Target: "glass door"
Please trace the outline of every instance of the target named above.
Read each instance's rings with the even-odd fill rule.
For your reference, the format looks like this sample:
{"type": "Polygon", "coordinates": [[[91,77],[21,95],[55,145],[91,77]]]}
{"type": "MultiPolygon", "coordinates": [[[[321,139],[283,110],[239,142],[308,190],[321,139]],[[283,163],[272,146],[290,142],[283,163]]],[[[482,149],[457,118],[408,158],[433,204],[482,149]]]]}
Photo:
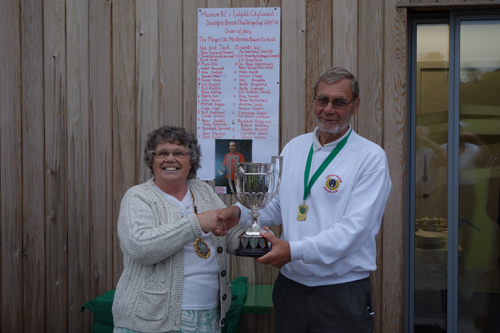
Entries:
{"type": "Polygon", "coordinates": [[[459,52],[459,94],[458,99],[459,123],[458,162],[459,166],[458,207],[458,291],[460,298],[458,310],[458,332],[498,332],[500,315],[499,296],[499,226],[500,128],[500,20],[476,20],[468,17],[457,20],[460,38],[457,48],[459,52]]]}
{"type": "Polygon", "coordinates": [[[414,308],[414,332],[428,332],[436,328],[441,332],[446,328],[447,312],[448,271],[447,266],[447,211],[448,189],[447,171],[448,159],[447,153],[448,133],[449,49],[449,25],[445,23],[421,23],[416,25],[416,92],[415,129],[414,182],[415,186],[414,199],[414,308]]]}
{"type": "Polygon", "coordinates": [[[407,332],[500,332],[500,211],[500,14],[491,11],[474,13],[450,12],[435,14],[420,13],[412,17],[410,27],[409,151],[408,168],[409,182],[407,236],[407,332]]]}

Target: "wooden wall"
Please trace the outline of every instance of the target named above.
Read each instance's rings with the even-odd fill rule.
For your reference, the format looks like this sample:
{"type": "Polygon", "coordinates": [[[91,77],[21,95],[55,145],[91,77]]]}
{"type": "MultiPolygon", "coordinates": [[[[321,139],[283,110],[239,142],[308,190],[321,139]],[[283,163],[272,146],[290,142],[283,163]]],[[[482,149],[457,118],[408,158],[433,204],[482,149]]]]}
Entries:
{"type": "MultiPolygon", "coordinates": [[[[1,260],[0,307],[2,332],[91,332],[91,318],[89,311],[80,313],[80,307],[87,301],[114,287],[122,271],[122,259],[116,232],[116,224],[121,198],[128,188],[149,178],[149,171],[141,161],[146,133],[164,124],[181,125],[194,132],[196,126],[196,105],[197,7],[281,7],[281,148],[293,137],[314,129],[314,118],[311,114],[312,87],[321,71],[333,65],[346,67],[358,77],[361,87],[361,108],[353,123],[359,133],[382,146],[387,152],[393,185],[378,242],[378,269],[372,276],[376,309],[376,332],[402,332],[404,328],[404,238],[406,135],[406,90],[407,34],[406,9],[397,8],[397,0],[46,0],[6,0],[0,2],[0,190],[1,260]]],[[[251,283],[272,284],[277,274],[277,269],[261,265],[248,258],[230,257],[231,278],[245,274],[251,283]]],[[[273,317],[258,318],[246,315],[241,326],[248,332],[272,332],[273,317]]],[[[223,196],[225,202],[231,205],[231,197],[223,196]]]]}

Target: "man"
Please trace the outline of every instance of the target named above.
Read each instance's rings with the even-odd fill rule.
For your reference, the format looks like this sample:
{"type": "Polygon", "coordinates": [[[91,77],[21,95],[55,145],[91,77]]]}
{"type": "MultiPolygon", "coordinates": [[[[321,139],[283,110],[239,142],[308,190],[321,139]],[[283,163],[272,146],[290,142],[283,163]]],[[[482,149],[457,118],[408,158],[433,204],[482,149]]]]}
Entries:
{"type": "MultiPolygon", "coordinates": [[[[275,332],[372,332],[374,326],[371,288],[369,278],[370,271],[376,270],[376,248],[375,237],[379,230],[385,206],[391,187],[386,156],[380,147],[355,133],[349,125],[350,117],[358,112],[360,105],[359,88],[356,78],[344,68],[329,68],[320,77],[314,88],[313,108],[318,126],[313,132],[292,139],[282,151],[283,166],[281,186],[277,195],[267,207],[261,211],[260,221],[262,225],[284,224],[281,240],[269,232],[261,233],[272,245],[272,251],[257,259],[261,264],[269,264],[281,269],[273,290],[273,300],[276,312],[275,332]]],[[[240,206],[240,225],[249,224],[249,215],[241,211],[246,209],[240,206]]],[[[231,210],[234,215],[238,210],[231,210]]]]}
{"type": "MultiPolygon", "coordinates": [[[[223,166],[227,168],[227,160],[228,156],[238,156],[238,162],[241,163],[245,162],[245,158],[244,158],[243,154],[240,153],[235,150],[237,150],[237,146],[235,141],[230,141],[229,146],[229,148],[230,152],[225,155],[223,161],[223,166]]],[[[231,163],[231,181],[234,189],[235,184],[234,179],[234,177],[235,165],[231,163]]],[[[225,174],[225,178],[229,181],[228,177],[227,172],[225,174]]]]}

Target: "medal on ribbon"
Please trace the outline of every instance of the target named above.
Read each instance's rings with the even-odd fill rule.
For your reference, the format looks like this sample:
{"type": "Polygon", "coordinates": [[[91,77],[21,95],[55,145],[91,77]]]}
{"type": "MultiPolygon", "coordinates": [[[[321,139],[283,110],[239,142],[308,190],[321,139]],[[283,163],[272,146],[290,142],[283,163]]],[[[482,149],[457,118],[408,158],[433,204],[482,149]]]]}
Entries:
{"type": "Polygon", "coordinates": [[[300,205],[299,204],[298,211],[297,220],[301,221],[305,221],[307,217],[307,212],[308,206],[304,204],[300,205]]]}

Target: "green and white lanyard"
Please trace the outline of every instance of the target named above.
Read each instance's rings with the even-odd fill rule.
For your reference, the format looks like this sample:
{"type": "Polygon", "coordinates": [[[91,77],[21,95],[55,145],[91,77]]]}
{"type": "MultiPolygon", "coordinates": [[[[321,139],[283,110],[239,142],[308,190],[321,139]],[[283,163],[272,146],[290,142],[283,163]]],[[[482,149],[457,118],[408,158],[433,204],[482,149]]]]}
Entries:
{"type": "Polygon", "coordinates": [[[310,181],[308,183],[311,166],[313,153],[314,152],[312,144],[311,146],[306,164],[304,175],[304,187],[303,204],[299,205],[298,210],[297,220],[302,221],[306,220],[308,207],[305,203],[307,197],[313,185],[326,168],[342,149],[345,145],[352,131],[352,128],[346,137],[340,141],[337,145],[329,155],[323,162],[313,175],[310,181]]]}

